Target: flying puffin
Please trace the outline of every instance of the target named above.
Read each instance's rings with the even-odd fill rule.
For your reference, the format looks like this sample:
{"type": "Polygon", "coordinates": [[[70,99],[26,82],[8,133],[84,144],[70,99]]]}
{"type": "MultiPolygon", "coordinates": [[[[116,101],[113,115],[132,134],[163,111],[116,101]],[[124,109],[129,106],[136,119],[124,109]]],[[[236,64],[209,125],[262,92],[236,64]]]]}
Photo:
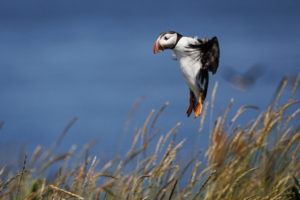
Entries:
{"type": "Polygon", "coordinates": [[[217,70],[219,62],[219,46],[217,36],[210,39],[205,38],[201,40],[194,37],[187,37],[173,31],[168,31],[159,35],[159,36],[154,45],[154,54],[161,52],[166,49],[172,49],[179,63],[181,72],[185,81],[188,86],[190,91],[189,106],[187,112],[188,118],[194,109],[195,119],[201,114],[202,109],[202,105],[206,97],[208,87],[209,77],[209,71],[215,74],[217,70]]]}

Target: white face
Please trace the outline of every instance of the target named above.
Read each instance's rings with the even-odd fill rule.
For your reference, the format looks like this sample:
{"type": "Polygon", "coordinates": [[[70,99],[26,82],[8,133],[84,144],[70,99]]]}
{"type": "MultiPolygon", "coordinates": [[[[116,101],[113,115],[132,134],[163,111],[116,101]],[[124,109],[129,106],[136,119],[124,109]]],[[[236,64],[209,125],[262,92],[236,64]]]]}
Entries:
{"type": "Polygon", "coordinates": [[[163,49],[174,48],[174,46],[176,43],[177,38],[177,34],[175,33],[163,33],[159,38],[158,42],[159,42],[160,45],[163,49]]]}
{"type": "Polygon", "coordinates": [[[156,41],[153,48],[154,52],[154,54],[164,51],[166,49],[174,49],[178,41],[179,38],[180,40],[181,35],[173,31],[169,31],[161,34],[160,35],[156,41]]]}

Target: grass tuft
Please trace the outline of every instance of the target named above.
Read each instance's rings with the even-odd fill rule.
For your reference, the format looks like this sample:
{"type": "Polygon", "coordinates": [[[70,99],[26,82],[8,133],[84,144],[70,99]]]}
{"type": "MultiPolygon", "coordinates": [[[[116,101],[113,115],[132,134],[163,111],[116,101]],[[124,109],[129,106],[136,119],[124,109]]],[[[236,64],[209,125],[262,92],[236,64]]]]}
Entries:
{"type": "MultiPolygon", "coordinates": [[[[296,89],[300,79],[298,76],[293,87],[289,100],[280,106],[279,101],[287,82],[287,78],[283,79],[271,104],[254,119],[250,119],[246,125],[234,125],[242,114],[245,115],[248,109],[258,109],[257,107],[247,105],[240,108],[232,119],[227,119],[233,103],[233,98],[224,112],[220,111],[215,120],[212,122],[217,83],[214,88],[210,105],[210,133],[204,132],[203,126],[209,107],[209,103],[205,104],[203,115],[200,119],[199,134],[209,134],[210,138],[208,148],[205,153],[206,159],[200,159],[201,151],[192,155],[189,160],[180,160],[178,154],[184,147],[185,139],[177,141],[176,137],[180,123],[177,124],[166,133],[161,133],[161,129],[157,128],[155,124],[159,116],[168,105],[168,103],[164,104],[158,112],[152,110],[141,128],[137,129],[132,141],[131,146],[124,157],[118,157],[106,162],[95,156],[91,158],[87,152],[93,143],[88,144],[77,154],[73,145],[67,153],[54,153],[56,148],[60,145],[64,136],[77,119],[76,117],[70,121],[59,138],[48,151],[38,146],[30,157],[25,154],[23,165],[16,173],[10,165],[0,163],[0,199],[30,199],[34,200],[45,199],[160,199],[177,200],[181,199],[230,200],[253,200],[257,199],[280,200],[295,200],[300,199],[300,141],[299,106],[300,100],[294,100],[296,89]],[[50,178],[46,175],[52,170],[57,171],[50,178]]],[[[140,98],[134,106],[125,125],[126,132],[134,111],[141,100],[140,98]]]]}

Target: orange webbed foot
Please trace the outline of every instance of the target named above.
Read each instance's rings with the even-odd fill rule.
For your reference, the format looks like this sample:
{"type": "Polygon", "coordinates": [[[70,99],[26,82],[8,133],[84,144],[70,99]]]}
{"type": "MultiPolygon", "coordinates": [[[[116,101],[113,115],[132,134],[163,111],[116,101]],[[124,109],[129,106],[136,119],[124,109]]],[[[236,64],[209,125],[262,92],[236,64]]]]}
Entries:
{"type": "Polygon", "coordinates": [[[195,114],[195,118],[198,118],[200,115],[202,111],[202,104],[198,103],[198,105],[196,107],[195,114]]]}
{"type": "Polygon", "coordinates": [[[192,107],[191,103],[187,111],[187,116],[189,117],[191,114],[193,109],[193,105],[192,107]]]}
{"type": "Polygon", "coordinates": [[[193,110],[194,104],[193,98],[193,94],[191,90],[190,91],[190,97],[189,102],[190,104],[187,110],[187,116],[189,117],[191,114],[193,110]]]}
{"type": "Polygon", "coordinates": [[[198,118],[200,115],[202,111],[202,102],[203,104],[202,99],[202,93],[200,92],[199,96],[198,103],[195,110],[195,118],[198,118]]]}

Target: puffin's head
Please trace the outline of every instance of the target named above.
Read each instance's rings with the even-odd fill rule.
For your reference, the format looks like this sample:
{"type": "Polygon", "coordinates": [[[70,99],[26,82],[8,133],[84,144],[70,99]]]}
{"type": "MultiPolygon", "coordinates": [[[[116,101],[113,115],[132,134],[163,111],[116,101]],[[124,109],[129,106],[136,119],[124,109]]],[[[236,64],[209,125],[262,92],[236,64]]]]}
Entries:
{"type": "Polygon", "coordinates": [[[154,54],[161,52],[166,49],[174,49],[177,43],[182,36],[178,33],[173,31],[168,31],[161,34],[160,35],[156,41],[153,48],[154,54]]]}

